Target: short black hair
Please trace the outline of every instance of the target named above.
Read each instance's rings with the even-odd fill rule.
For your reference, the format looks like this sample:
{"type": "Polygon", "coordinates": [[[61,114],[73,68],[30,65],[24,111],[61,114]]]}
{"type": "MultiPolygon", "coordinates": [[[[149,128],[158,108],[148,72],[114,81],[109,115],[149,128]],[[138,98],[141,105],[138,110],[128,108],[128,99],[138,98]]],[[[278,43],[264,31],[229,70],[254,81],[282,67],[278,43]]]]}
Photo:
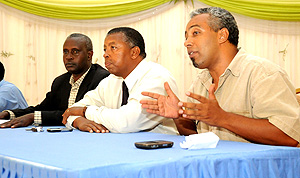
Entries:
{"type": "Polygon", "coordinates": [[[4,77],[5,71],[4,65],[3,65],[1,61],[0,62],[0,81],[2,81],[4,77]]]}
{"type": "Polygon", "coordinates": [[[233,15],[228,11],[219,7],[211,7],[207,8],[200,8],[193,11],[190,15],[191,19],[192,18],[197,15],[204,14],[209,14],[210,16],[208,19],[208,24],[212,30],[213,29],[216,32],[221,29],[224,28],[228,29],[229,32],[228,41],[232,44],[236,46],[238,46],[239,36],[239,31],[236,20],[235,19],[233,15]]]}
{"type": "Polygon", "coordinates": [[[79,33],[74,33],[70,34],[67,38],[67,39],[70,38],[76,37],[80,38],[84,38],[85,39],[87,51],[93,51],[93,45],[91,39],[87,36],[83,34],[79,33]]]}
{"type": "Polygon", "coordinates": [[[136,46],[140,48],[140,56],[143,58],[147,57],[146,56],[145,47],[145,43],[143,38],[141,34],[136,30],[132,28],[128,27],[118,27],[110,30],[107,34],[108,35],[116,33],[123,33],[126,39],[125,39],[128,44],[132,47],[134,47],[136,46]]]}

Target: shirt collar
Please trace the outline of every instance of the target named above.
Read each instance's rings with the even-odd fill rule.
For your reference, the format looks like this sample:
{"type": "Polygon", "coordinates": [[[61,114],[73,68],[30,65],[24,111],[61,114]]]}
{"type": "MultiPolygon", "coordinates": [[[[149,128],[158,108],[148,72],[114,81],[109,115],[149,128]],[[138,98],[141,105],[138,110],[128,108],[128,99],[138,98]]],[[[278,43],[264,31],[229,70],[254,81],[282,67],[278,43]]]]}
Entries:
{"type": "Polygon", "coordinates": [[[91,67],[90,68],[75,82],[74,83],[74,78],[72,74],[69,81],[69,82],[72,86],[78,84],[76,85],[80,85],[85,77],[89,71],[91,67]]]}
{"type": "MultiPolygon", "coordinates": [[[[239,60],[247,53],[243,49],[239,48],[237,53],[229,65],[221,76],[225,76],[226,74],[230,73],[235,76],[239,76],[241,71],[240,64],[243,61],[239,60]]],[[[206,88],[209,88],[212,83],[212,78],[208,70],[209,69],[202,69],[201,73],[201,77],[200,79],[206,88]]]]}
{"type": "Polygon", "coordinates": [[[225,71],[222,75],[225,75],[226,72],[229,71],[235,76],[239,76],[241,72],[241,62],[242,62],[241,58],[243,58],[243,57],[246,53],[244,49],[238,48],[238,52],[233,59],[225,71]]]}
{"type": "Polygon", "coordinates": [[[139,79],[140,79],[142,74],[145,72],[145,68],[147,65],[147,61],[146,61],[143,59],[135,68],[125,79],[125,82],[128,89],[128,91],[130,91],[138,80],[139,79]]]}

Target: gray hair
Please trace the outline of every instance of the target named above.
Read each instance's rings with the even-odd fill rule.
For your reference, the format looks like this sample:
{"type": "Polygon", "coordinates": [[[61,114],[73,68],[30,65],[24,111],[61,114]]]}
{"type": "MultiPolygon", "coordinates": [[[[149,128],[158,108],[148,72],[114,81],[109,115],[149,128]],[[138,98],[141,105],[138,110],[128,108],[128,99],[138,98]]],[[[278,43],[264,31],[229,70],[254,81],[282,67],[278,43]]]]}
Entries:
{"type": "Polygon", "coordinates": [[[190,18],[192,18],[197,15],[204,14],[209,14],[210,16],[208,19],[208,26],[216,32],[221,29],[224,28],[228,29],[229,33],[228,39],[230,43],[236,46],[238,45],[239,35],[239,30],[236,22],[235,19],[231,13],[224,9],[217,7],[211,7],[207,8],[200,8],[195,10],[190,14],[190,18]]]}

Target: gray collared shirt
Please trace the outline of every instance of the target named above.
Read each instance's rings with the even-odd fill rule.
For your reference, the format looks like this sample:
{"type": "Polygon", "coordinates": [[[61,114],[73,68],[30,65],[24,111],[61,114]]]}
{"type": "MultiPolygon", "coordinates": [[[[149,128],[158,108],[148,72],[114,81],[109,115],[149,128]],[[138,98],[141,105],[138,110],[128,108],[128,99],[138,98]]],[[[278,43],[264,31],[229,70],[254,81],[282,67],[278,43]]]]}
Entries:
{"type": "MultiPolygon", "coordinates": [[[[226,111],[252,118],[261,119],[266,119],[285,133],[299,142],[300,140],[300,126],[299,105],[296,99],[295,89],[284,70],[283,70],[278,66],[267,60],[247,54],[244,50],[240,50],[225,71],[220,77],[218,87],[215,92],[216,98],[221,108],[226,111]]],[[[190,89],[191,92],[207,97],[208,97],[208,90],[213,81],[208,70],[204,69],[197,77],[190,89]]],[[[226,140],[248,142],[245,139],[226,129],[217,127],[210,126],[200,121],[197,126],[198,133],[211,131],[218,135],[222,140],[226,140]]],[[[199,102],[189,98],[188,98],[188,102],[199,102]]]]}

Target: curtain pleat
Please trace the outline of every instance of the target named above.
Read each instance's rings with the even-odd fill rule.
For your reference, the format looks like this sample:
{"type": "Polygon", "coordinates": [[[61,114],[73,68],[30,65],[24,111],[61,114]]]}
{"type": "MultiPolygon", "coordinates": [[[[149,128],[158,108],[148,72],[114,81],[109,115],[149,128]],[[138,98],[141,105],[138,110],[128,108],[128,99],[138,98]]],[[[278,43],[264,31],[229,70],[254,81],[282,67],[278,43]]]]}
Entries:
{"type": "MultiPolygon", "coordinates": [[[[105,0],[88,0],[90,1],[82,0],[33,0],[0,0],[0,2],[16,9],[33,14],[45,17],[63,19],[74,19],[81,20],[105,18],[126,15],[150,9],[163,4],[167,2],[171,3],[180,2],[180,0],[113,0],[109,1],[105,0]]],[[[221,7],[233,12],[255,18],[268,20],[289,21],[300,21],[300,0],[285,0],[287,1],[279,0],[227,0],[192,0],[192,2],[200,1],[208,5],[221,7]]]]}
{"type": "MultiPolygon", "coordinates": [[[[9,81],[17,85],[23,93],[29,105],[35,105],[41,102],[45,97],[46,92],[50,90],[51,84],[55,77],[64,73],[66,70],[63,64],[62,53],[62,47],[66,38],[70,33],[77,32],[83,33],[89,36],[92,40],[94,48],[93,62],[104,66],[103,51],[103,44],[106,34],[111,28],[119,26],[128,26],[137,29],[143,36],[145,40],[147,56],[146,60],[157,62],[167,68],[173,75],[177,82],[179,88],[180,98],[185,99],[185,93],[188,89],[195,78],[199,70],[194,68],[187,54],[184,45],[184,37],[185,27],[189,19],[189,14],[193,9],[203,7],[208,7],[208,5],[194,0],[194,5],[190,2],[166,3],[147,10],[131,14],[109,18],[88,20],[69,20],[43,17],[24,12],[0,3],[0,58],[6,69],[5,80],[9,81]],[[1,53],[10,53],[14,55],[7,57],[1,53]]],[[[263,57],[279,65],[286,70],[296,88],[300,88],[300,22],[274,21],[257,19],[235,13],[233,13],[237,21],[240,31],[239,47],[243,48],[250,53],[263,57]]],[[[111,3],[117,2],[112,0],[111,3]]]]}
{"type": "Polygon", "coordinates": [[[220,7],[236,13],[255,18],[268,20],[285,21],[300,21],[300,1],[298,0],[285,0],[287,1],[279,0],[216,0],[198,0],[208,5],[213,6],[220,7]]]}
{"type": "Polygon", "coordinates": [[[86,19],[95,19],[113,17],[125,15],[134,13],[142,11],[158,6],[170,1],[168,0],[132,0],[128,1],[124,0],[100,1],[96,1],[74,0],[73,1],[67,0],[56,1],[34,0],[0,0],[0,2],[11,7],[18,9],[25,12],[45,17],[63,19],[75,19],[79,20],[86,19]]]}

